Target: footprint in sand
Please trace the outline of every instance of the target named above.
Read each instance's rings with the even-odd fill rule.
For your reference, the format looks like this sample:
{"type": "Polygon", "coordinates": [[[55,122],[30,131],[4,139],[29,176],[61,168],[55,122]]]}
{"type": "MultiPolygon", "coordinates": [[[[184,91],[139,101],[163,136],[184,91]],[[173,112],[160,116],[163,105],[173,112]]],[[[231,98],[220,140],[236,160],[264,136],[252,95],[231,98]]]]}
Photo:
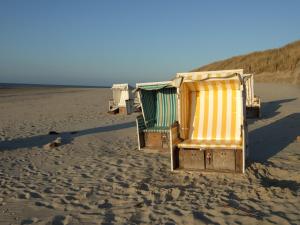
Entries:
{"type": "Polygon", "coordinates": [[[145,191],[149,191],[149,184],[145,183],[141,182],[143,183],[141,183],[138,185],[138,189],[145,191]]]}
{"type": "Polygon", "coordinates": [[[25,219],[21,221],[21,225],[33,224],[38,222],[40,220],[38,218],[32,217],[34,218],[25,219]]]}
{"type": "Polygon", "coordinates": [[[74,195],[66,195],[65,198],[67,201],[72,201],[77,200],[76,196],[75,198],[74,195]]]}
{"type": "Polygon", "coordinates": [[[80,175],[84,178],[92,178],[94,177],[90,174],[88,173],[84,173],[80,175]]]}
{"type": "Polygon", "coordinates": [[[171,195],[173,199],[173,200],[177,200],[181,194],[181,190],[178,188],[172,188],[171,195]]]}
{"type": "Polygon", "coordinates": [[[46,193],[50,194],[55,193],[55,190],[53,188],[49,187],[48,187],[44,189],[44,193],[46,193]]]}
{"type": "Polygon", "coordinates": [[[64,216],[66,215],[59,215],[55,216],[52,220],[52,225],[65,225],[69,224],[71,220],[71,216],[70,215],[64,216]]]}
{"type": "Polygon", "coordinates": [[[18,196],[19,199],[29,199],[30,198],[30,194],[28,193],[19,193],[18,196]]]}
{"type": "Polygon", "coordinates": [[[29,193],[32,198],[43,198],[43,196],[39,193],[34,191],[30,191],[29,193]]]}
{"type": "Polygon", "coordinates": [[[111,202],[110,204],[109,202],[106,198],[104,201],[100,201],[98,205],[98,208],[111,208],[112,206],[111,202]]]}
{"type": "Polygon", "coordinates": [[[45,207],[53,209],[54,208],[50,203],[43,201],[38,201],[34,203],[36,204],[34,205],[41,207],[45,207]]]}

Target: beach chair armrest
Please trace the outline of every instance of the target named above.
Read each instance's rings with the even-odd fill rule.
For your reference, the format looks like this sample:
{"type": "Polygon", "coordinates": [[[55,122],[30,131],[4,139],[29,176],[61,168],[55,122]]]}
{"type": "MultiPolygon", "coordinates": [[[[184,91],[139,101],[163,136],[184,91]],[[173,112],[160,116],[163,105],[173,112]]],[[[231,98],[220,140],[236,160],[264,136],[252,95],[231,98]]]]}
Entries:
{"type": "Polygon", "coordinates": [[[181,138],[180,140],[179,131],[179,125],[177,121],[173,123],[170,127],[170,140],[171,145],[175,145],[180,142],[181,138]]]}
{"type": "Polygon", "coordinates": [[[178,121],[176,121],[172,124],[171,124],[170,128],[177,127],[179,127],[179,125],[178,121]]]}

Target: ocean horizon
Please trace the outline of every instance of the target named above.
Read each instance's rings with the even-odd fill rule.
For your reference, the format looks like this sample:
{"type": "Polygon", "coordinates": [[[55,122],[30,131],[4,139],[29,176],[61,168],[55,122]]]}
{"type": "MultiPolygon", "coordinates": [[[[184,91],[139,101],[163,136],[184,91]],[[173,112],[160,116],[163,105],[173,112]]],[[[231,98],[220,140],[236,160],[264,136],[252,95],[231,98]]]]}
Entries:
{"type": "Polygon", "coordinates": [[[98,85],[100,86],[94,85],[75,85],[57,84],[40,84],[22,83],[0,83],[0,89],[20,88],[29,88],[40,87],[38,88],[45,87],[49,87],[66,88],[110,88],[110,86],[106,85],[98,85]]]}

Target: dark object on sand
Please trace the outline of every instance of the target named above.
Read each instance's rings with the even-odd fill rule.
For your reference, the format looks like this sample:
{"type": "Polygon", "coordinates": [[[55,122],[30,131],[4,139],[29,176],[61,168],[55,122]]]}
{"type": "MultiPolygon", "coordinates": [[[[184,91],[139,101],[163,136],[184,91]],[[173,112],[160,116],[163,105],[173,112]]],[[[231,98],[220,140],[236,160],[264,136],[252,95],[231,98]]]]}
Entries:
{"type": "Polygon", "coordinates": [[[49,131],[48,135],[58,135],[59,133],[55,131],[49,131]]]}
{"type": "Polygon", "coordinates": [[[70,134],[77,134],[79,132],[77,131],[74,131],[70,132],[70,134]]]}
{"type": "Polygon", "coordinates": [[[43,146],[44,149],[50,149],[60,146],[62,142],[61,143],[61,138],[59,137],[57,138],[53,141],[43,146]]]}

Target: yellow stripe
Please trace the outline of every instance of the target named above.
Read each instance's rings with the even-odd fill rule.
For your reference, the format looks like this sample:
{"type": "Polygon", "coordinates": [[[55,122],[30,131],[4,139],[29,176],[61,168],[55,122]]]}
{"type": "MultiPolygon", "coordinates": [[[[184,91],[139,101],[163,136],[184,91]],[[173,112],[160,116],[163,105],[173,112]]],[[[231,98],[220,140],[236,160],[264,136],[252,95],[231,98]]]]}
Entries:
{"type": "Polygon", "coordinates": [[[236,124],[235,139],[237,140],[241,139],[241,120],[242,122],[241,117],[242,113],[241,106],[242,99],[241,92],[239,89],[236,93],[237,110],[236,119],[236,124]]]}
{"type": "Polygon", "coordinates": [[[193,134],[194,130],[193,124],[194,120],[194,118],[195,114],[194,116],[195,111],[194,111],[195,109],[195,107],[193,111],[193,106],[195,106],[195,103],[193,99],[194,99],[193,97],[193,93],[194,93],[196,92],[191,92],[193,91],[189,92],[189,97],[190,107],[189,114],[190,112],[189,117],[189,128],[188,137],[191,138],[193,134]]]}
{"type": "Polygon", "coordinates": [[[198,89],[197,90],[198,84],[198,82],[193,82],[193,91],[197,91],[198,89]]]}
{"type": "Polygon", "coordinates": [[[193,139],[197,139],[198,138],[199,126],[199,121],[200,99],[200,94],[197,90],[195,98],[195,109],[194,122],[194,126],[193,139]]]}
{"type": "Polygon", "coordinates": [[[208,118],[209,102],[209,96],[208,89],[207,85],[204,84],[203,88],[205,89],[204,94],[204,109],[200,109],[203,110],[204,110],[203,129],[203,134],[201,135],[203,139],[206,139],[207,138],[208,124],[208,118]]]}
{"type": "Polygon", "coordinates": [[[236,92],[237,92],[236,90],[232,90],[232,110],[231,114],[232,112],[231,127],[231,132],[230,139],[235,139],[236,125],[236,121],[237,123],[236,119],[237,117],[236,112],[237,114],[236,109],[237,111],[236,102],[236,92]]]}
{"type": "Polygon", "coordinates": [[[212,139],[216,139],[217,133],[217,129],[218,115],[219,111],[218,106],[218,89],[217,82],[214,82],[213,87],[214,94],[213,92],[214,99],[213,112],[212,130],[212,139]]]}
{"type": "MultiPolygon", "coordinates": [[[[180,118],[181,128],[184,128],[185,126],[185,114],[184,116],[185,109],[184,100],[183,102],[184,94],[184,84],[183,84],[180,89],[180,97],[179,95],[180,99],[179,97],[180,103],[180,118]]],[[[183,131],[185,130],[180,129],[180,136],[184,138],[184,136],[183,131]]]]}
{"type": "Polygon", "coordinates": [[[221,134],[221,139],[225,139],[226,137],[226,125],[227,109],[227,93],[226,82],[225,82],[221,84],[222,86],[222,116],[221,134]]]}
{"type": "MultiPolygon", "coordinates": [[[[180,114],[181,126],[182,128],[186,128],[187,127],[186,122],[186,107],[187,101],[184,99],[186,99],[185,90],[185,86],[187,85],[183,84],[180,89],[180,109],[181,113],[180,114]]],[[[180,128],[180,133],[182,138],[185,138],[185,130],[181,130],[180,128]]]]}
{"type": "MultiPolygon", "coordinates": [[[[189,128],[190,130],[189,124],[190,116],[189,118],[190,112],[190,103],[191,105],[190,97],[190,93],[187,88],[186,86],[186,101],[187,99],[186,103],[187,101],[186,106],[186,128],[189,128]]],[[[188,136],[188,129],[186,129],[185,134],[187,138],[188,136]]]]}
{"type": "Polygon", "coordinates": [[[185,128],[186,128],[184,131],[185,138],[187,138],[190,127],[189,126],[189,107],[191,103],[190,100],[189,96],[189,92],[187,86],[185,86],[185,99],[184,97],[185,101],[184,99],[185,103],[185,128]],[[188,130],[187,128],[189,128],[188,130]]]}

